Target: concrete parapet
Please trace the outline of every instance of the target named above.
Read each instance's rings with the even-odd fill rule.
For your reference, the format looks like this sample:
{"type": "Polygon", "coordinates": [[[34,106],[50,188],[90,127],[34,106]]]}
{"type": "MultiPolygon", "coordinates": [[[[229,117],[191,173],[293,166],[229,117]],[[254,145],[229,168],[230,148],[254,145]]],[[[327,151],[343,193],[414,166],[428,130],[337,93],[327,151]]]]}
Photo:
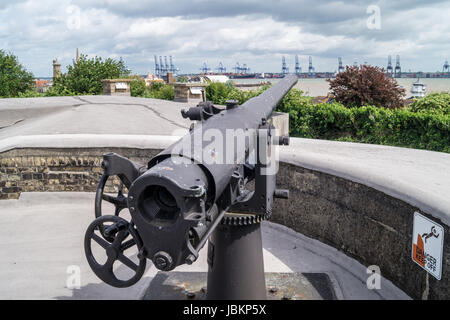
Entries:
{"type": "Polygon", "coordinates": [[[131,79],[106,79],[101,81],[103,86],[103,95],[113,95],[126,96],[130,96],[131,94],[130,87],[131,79]]]}
{"type": "Polygon", "coordinates": [[[278,131],[278,135],[283,136],[289,136],[289,113],[273,112],[271,117],[270,120],[273,125],[278,131]]]}
{"type": "Polygon", "coordinates": [[[203,83],[182,83],[176,82],[178,83],[169,83],[174,86],[174,102],[197,102],[205,101],[206,94],[205,89],[207,85],[203,83]]]}

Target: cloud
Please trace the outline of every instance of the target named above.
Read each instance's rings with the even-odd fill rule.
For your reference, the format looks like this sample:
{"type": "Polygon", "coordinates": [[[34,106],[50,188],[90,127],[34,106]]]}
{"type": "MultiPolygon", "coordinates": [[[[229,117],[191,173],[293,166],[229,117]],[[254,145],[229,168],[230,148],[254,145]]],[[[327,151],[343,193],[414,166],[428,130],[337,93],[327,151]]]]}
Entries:
{"type": "Polygon", "coordinates": [[[337,56],[342,56],[345,63],[352,64],[354,60],[385,66],[388,55],[400,54],[406,69],[434,70],[440,69],[450,48],[448,31],[450,23],[446,18],[450,12],[450,2],[437,0],[357,1],[348,2],[317,0],[287,0],[271,1],[239,0],[217,1],[195,0],[189,1],[159,0],[147,1],[99,0],[95,1],[81,0],[0,1],[0,48],[15,53],[26,67],[39,76],[51,76],[51,62],[57,56],[64,66],[71,63],[77,47],[85,54],[107,57],[122,57],[135,73],[143,74],[153,70],[153,55],[173,55],[175,63],[185,72],[196,72],[205,61],[213,68],[221,61],[231,70],[236,62],[246,63],[255,71],[279,71],[281,67],[281,56],[285,55],[292,69],[295,54],[299,54],[302,67],[306,68],[308,55],[312,55],[317,70],[336,70],[337,56]],[[371,30],[367,28],[367,7],[372,4],[379,5],[381,16],[381,30],[371,30]]]}

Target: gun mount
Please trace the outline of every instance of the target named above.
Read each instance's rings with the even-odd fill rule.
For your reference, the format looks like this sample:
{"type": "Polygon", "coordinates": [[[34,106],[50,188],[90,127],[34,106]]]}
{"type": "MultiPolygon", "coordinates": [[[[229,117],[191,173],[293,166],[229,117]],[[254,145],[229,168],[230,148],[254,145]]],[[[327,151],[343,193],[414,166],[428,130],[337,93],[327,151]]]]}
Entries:
{"type": "Polygon", "coordinates": [[[276,154],[274,146],[289,143],[289,137],[279,137],[269,119],[273,111],[299,79],[293,75],[285,78],[258,96],[239,106],[237,101],[227,101],[226,108],[218,108],[208,101],[182,112],[182,116],[197,121],[186,136],[150,160],[146,167],[113,153],[104,155],[102,166],[104,171],[97,190],[95,205],[96,218],[88,228],[85,237],[85,251],[89,265],[100,279],[112,286],[125,287],[133,285],[143,276],[147,258],[160,270],[169,271],[183,264],[191,264],[197,260],[200,251],[209,239],[208,258],[208,298],[213,299],[265,298],[265,283],[263,266],[260,221],[270,219],[274,198],[288,199],[289,191],[276,189],[276,154]],[[117,260],[134,272],[133,276],[127,279],[117,279],[112,266],[117,260]],[[117,176],[121,183],[116,196],[105,194],[105,186],[110,176],[117,176]],[[91,246],[94,241],[106,251],[107,261],[102,265],[96,261],[91,246]],[[102,215],[102,200],[114,204],[115,210],[114,215],[102,215]],[[133,262],[123,252],[136,245],[138,262],[133,262]],[[130,222],[119,216],[122,210],[127,208],[131,216],[130,222]]]}

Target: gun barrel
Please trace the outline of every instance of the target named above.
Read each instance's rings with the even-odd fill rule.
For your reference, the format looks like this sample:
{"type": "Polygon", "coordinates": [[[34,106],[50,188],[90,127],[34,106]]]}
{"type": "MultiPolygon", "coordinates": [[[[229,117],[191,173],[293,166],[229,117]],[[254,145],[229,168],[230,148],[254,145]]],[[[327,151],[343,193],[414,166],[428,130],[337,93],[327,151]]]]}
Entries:
{"type": "Polygon", "coordinates": [[[245,102],[241,107],[243,109],[247,109],[253,113],[256,120],[261,120],[261,118],[269,118],[271,114],[283,98],[298,81],[298,77],[295,75],[287,75],[287,76],[270,88],[258,96],[245,102]]]}
{"type": "MultiPolygon", "coordinates": [[[[210,185],[214,200],[218,198],[229,181],[231,175],[237,164],[242,164],[254,148],[255,141],[251,138],[246,140],[244,149],[234,152],[234,146],[229,148],[229,144],[234,143],[235,140],[227,139],[227,132],[245,135],[247,133],[253,132],[257,130],[261,124],[262,119],[268,119],[274,110],[288,92],[298,82],[298,77],[290,74],[270,88],[265,91],[260,95],[249,100],[240,106],[220,112],[200,125],[197,125],[192,132],[162,152],[150,161],[148,166],[149,168],[165,159],[175,156],[179,156],[191,160],[196,163],[202,164],[202,168],[206,170],[215,182],[210,185]],[[211,140],[206,137],[211,133],[218,133],[222,140],[216,144],[223,146],[220,150],[211,147],[211,140]],[[205,155],[209,157],[213,153],[212,157],[219,160],[212,163],[205,161],[205,155]],[[229,149],[233,154],[231,155],[225,154],[229,149]]],[[[213,137],[217,140],[217,136],[213,137]]]]}
{"type": "Polygon", "coordinates": [[[164,261],[157,267],[163,270],[170,270],[186,261],[186,252],[196,252],[185,239],[187,230],[195,230],[188,236],[199,241],[194,241],[200,248],[204,243],[207,235],[217,226],[220,215],[210,215],[205,223],[213,226],[208,230],[200,227],[199,222],[204,220],[215,208],[221,212],[228,209],[224,203],[219,206],[217,202],[228,202],[222,197],[233,179],[241,180],[243,167],[251,153],[256,149],[258,129],[265,126],[262,120],[269,118],[273,111],[299,79],[293,75],[285,78],[258,96],[239,106],[232,105],[212,116],[202,123],[198,123],[190,133],[155,157],[149,162],[147,171],[134,181],[129,191],[129,204],[131,214],[146,247],[148,256],[154,261],[164,261]],[[243,143],[235,145],[235,141],[243,138],[243,143]],[[174,238],[174,234],[184,235],[174,238]]]}

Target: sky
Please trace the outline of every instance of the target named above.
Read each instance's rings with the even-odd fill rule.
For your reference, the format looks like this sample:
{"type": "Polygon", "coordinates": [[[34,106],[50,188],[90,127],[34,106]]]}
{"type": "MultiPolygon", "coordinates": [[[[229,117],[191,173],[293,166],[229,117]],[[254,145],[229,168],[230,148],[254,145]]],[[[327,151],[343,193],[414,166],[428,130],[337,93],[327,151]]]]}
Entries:
{"type": "Polygon", "coordinates": [[[442,71],[443,63],[450,58],[450,1],[431,0],[337,1],[313,0],[221,0],[217,1],[195,0],[132,0],[0,0],[0,49],[15,54],[26,69],[41,77],[52,76],[52,60],[57,58],[63,66],[63,73],[75,57],[76,48],[91,57],[96,56],[116,58],[122,57],[134,74],[154,73],[154,56],[173,56],[174,64],[184,73],[200,72],[201,65],[205,62],[214,70],[221,61],[230,72],[237,62],[248,65],[252,72],[281,72],[281,56],[285,56],[290,72],[295,70],[295,54],[299,56],[301,66],[304,72],[308,66],[308,57],[312,56],[315,71],[337,71],[337,57],[342,57],[344,65],[364,62],[386,68],[388,55],[392,55],[394,65],[396,56],[400,55],[402,71],[442,71]]]}

